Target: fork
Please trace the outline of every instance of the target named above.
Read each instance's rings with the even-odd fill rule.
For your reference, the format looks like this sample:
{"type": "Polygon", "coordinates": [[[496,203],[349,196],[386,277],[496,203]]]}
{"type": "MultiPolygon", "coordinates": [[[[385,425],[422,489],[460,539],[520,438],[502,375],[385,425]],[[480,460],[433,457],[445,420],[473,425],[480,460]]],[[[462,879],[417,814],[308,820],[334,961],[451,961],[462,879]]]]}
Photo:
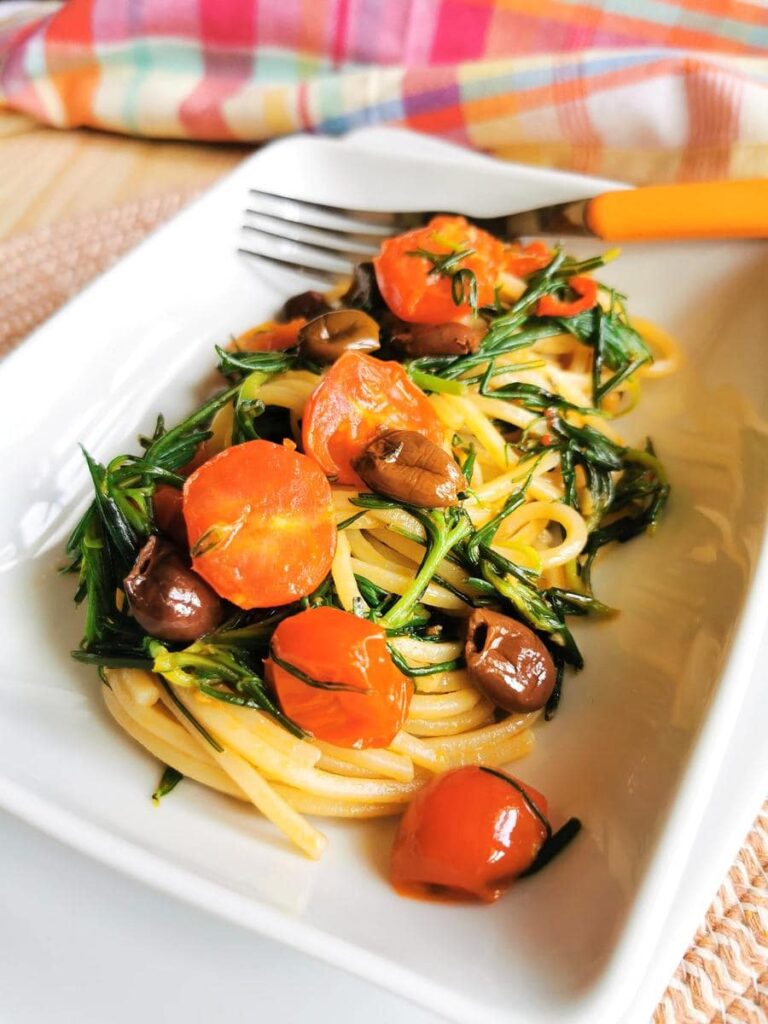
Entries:
{"type": "MultiPolygon", "coordinates": [[[[593,198],[513,213],[493,218],[471,218],[475,224],[504,239],[541,234],[594,236],[606,241],[768,237],[768,179],[659,185],[607,192],[593,198]]],[[[353,209],[317,203],[252,188],[243,228],[249,244],[240,248],[239,252],[334,284],[349,274],[354,265],[375,255],[384,239],[429,222],[431,212],[388,212],[353,209]]]]}

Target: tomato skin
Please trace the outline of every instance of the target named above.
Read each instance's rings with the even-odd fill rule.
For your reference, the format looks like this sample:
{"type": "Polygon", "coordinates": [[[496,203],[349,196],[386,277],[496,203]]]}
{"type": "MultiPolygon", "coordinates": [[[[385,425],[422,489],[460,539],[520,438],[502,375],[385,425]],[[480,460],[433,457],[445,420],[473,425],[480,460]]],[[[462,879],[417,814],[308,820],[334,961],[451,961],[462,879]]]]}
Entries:
{"type": "Polygon", "coordinates": [[[518,277],[526,277],[536,271],[545,267],[551,262],[553,255],[550,249],[543,242],[536,240],[523,247],[518,243],[511,244],[505,248],[503,264],[503,270],[518,277]]]}
{"type": "Polygon", "coordinates": [[[459,320],[473,314],[469,304],[458,305],[453,301],[451,279],[433,272],[433,265],[428,259],[408,254],[420,248],[441,255],[464,249],[474,249],[473,254],[462,259],[455,269],[465,268],[473,271],[477,279],[479,307],[494,302],[494,289],[502,263],[504,248],[501,242],[486,232],[469,224],[464,217],[436,216],[426,226],[384,241],[379,255],[373,261],[379,289],[390,310],[401,319],[409,322],[435,324],[459,320]]]}
{"type": "Polygon", "coordinates": [[[385,430],[406,429],[418,431],[436,444],[442,444],[443,428],[431,404],[423,392],[412,383],[400,363],[381,361],[360,353],[349,351],[333,364],[311,395],[305,407],[303,422],[303,448],[322,468],[330,478],[340,483],[366,488],[352,467],[352,462],[373,438],[385,430]]]}
{"type": "Polygon", "coordinates": [[[330,486],[319,468],[310,459],[282,445],[258,439],[226,449],[200,466],[186,481],[183,492],[183,510],[193,557],[192,567],[223,597],[242,608],[262,608],[282,605],[310,594],[322,581],[330,569],[337,539],[330,486]]]}
{"type": "Polygon", "coordinates": [[[592,308],[597,303],[598,293],[597,281],[584,275],[577,275],[568,279],[568,286],[581,297],[575,300],[563,300],[554,295],[544,295],[537,301],[536,316],[548,316],[569,317],[592,308]]]}
{"type": "Polygon", "coordinates": [[[306,323],[306,318],[300,317],[285,323],[268,321],[247,330],[237,337],[228,348],[233,351],[240,352],[254,352],[281,351],[295,346],[298,341],[298,333],[301,327],[306,323]]]}
{"type": "Polygon", "coordinates": [[[336,608],[323,606],[309,609],[282,621],[273,634],[270,653],[318,681],[344,684],[358,691],[322,689],[307,684],[276,663],[271,655],[265,662],[265,674],[275,690],[283,712],[303,729],[321,740],[347,748],[387,747],[401,728],[407,714],[413,690],[412,682],[396,668],[389,654],[383,629],[375,624],[336,608]]]}
{"type": "Polygon", "coordinates": [[[537,791],[515,779],[514,785],[501,774],[475,766],[465,766],[438,776],[417,793],[402,817],[391,854],[391,880],[396,889],[406,895],[438,895],[455,899],[475,898],[485,902],[495,902],[513,879],[530,867],[547,836],[547,828],[515,786],[521,787],[543,815],[547,813],[546,801],[537,791]]]}

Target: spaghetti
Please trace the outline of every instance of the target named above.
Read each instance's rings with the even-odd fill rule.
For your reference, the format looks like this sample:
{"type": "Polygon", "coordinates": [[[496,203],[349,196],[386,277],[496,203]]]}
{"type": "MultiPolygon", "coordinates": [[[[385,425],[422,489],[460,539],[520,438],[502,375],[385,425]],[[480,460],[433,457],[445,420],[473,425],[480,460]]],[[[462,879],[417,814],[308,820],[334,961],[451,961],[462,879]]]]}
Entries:
{"type": "MultiPolygon", "coordinates": [[[[610,613],[592,594],[592,562],[603,545],[655,528],[669,488],[651,443],[631,449],[615,431],[615,419],[637,403],[643,381],[674,371],[679,358],[669,335],[626,314],[621,296],[591,282],[603,259],[576,262],[559,250],[461,241],[461,219],[437,218],[422,245],[400,248],[397,264],[386,248],[362,291],[358,279],[343,298],[314,297],[321,317],[340,305],[358,310],[379,329],[389,362],[369,353],[354,356],[369,378],[351,380],[354,347],[328,366],[306,357],[300,333],[312,316],[253,329],[218,355],[229,386],[173,431],[159,423],[142,456],[122,456],[105,466],[88,459],[97,498],[71,537],[68,549],[88,608],[85,639],[76,656],[101,667],[105,705],[121,728],[162,763],[206,786],[250,803],[311,858],[320,856],[327,840],[307,816],[362,818],[399,814],[435,775],[466,766],[499,768],[529,754],[537,718],[555,713],[565,667],[582,664],[565,617],[610,613]],[[277,648],[286,622],[322,607],[372,625],[364,643],[386,643],[386,672],[395,674],[405,704],[392,734],[377,742],[331,742],[291,714],[279,674],[285,668],[294,689],[306,681],[310,698],[342,709],[368,691],[341,677],[314,674],[277,648]],[[254,503],[243,504],[235,524],[218,511],[222,476],[197,500],[210,466],[222,468],[221,454],[268,443],[285,453],[282,460],[313,458],[330,479],[330,495],[303,509],[308,533],[297,535],[295,500],[278,513],[270,506],[269,548],[284,527],[303,554],[284,582],[286,597],[253,607],[241,570],[237,593],[227,590],[223,563],[268,542],[253,529],[254,503]],[[516,712],[499,706],[465,660],[466,621],[476,608],[493,608],[534,632],[558,676],[546,706],[516,712]],[[405,428],[419,433],[448,455],[463,483],[452,505],[432,508],[368,488],[356,475],[357,454],[385,430],[405,428]],[[146,628],[146,579],[133,564],[148,535],[183,549],[189,527],[193,565],[214,592],[216,626],[201,636],[146,628]],[[201,521],[214,500],[213,525],[193,537],[190,523],[201,521]],[[429,341],[429,324],[440,324],[443,349],[429,341]],[[483,276],[494,259],[495,291],[483,276]],[[413,283],[413,264],[420,266],[421,288],[413,283]],[[332,538],[321,553],[317,537],[332,538]],[[360,416],[349,403],[367,403],[360,416]]],[[[272,574],[279,595],[282,552],[258,571],[272,574]]],[[[168,554],[165,571],[181,572],[168,554]]],[[[297,658],[312,658],[305,644],[297,658]]]]}

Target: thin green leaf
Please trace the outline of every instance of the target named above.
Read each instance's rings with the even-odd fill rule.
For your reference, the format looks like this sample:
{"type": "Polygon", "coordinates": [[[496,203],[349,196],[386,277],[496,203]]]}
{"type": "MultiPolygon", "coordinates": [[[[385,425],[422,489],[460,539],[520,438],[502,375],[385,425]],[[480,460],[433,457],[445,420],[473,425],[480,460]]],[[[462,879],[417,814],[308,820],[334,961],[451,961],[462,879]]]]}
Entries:
{"type": "Polygon", "coordinates": [[[161,798],[170,793],[184,777],[182,773],[170,766],[165,766],[162,776],[158,785],[152,795],[152,800],[155,805],[159,805],[161,798]]]}
{"type": "Polygon", "coordinates": [[[361,694],[370,692],[370,688],[361,687],[351,684],[333,681],[317,680],[297,667],[278,656],[272,647],[270,651],[270,659],[279,667],[302,682],[311,687],[323,690],[349,692],[361,694]]]}
{"type": "Polygon", "coordinates": [[[425,666],[416,667],[409,664],[393,645],[388,644],[388,649],[393,662],[402,673],[410,677],[418,678],[427,676],[441,672],[453,671],[464,666],[464,658],[457,658],[442,662],[425,666]]]}

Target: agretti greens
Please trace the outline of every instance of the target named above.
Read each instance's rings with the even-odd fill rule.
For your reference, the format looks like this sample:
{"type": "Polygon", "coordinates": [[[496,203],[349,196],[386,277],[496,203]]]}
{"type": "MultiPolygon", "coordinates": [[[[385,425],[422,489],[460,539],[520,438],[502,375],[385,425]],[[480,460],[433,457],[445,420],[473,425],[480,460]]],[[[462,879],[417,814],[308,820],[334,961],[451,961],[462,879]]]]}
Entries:
{"type": "MultiPolygon", "coordinates": [[[[426,390],[457,396],[476,386],[483,397],[502,399],[532,414],[535,427],[509,435],[509,448],[531,471],[488,522],[476,529],[465,508],[423,509],[374,494],[359,494],[352,502],[360,510],[338,524],[341,531],[372,509],[397,509],[409,514],[420,530],[409,538],[424,543],[424,556],[410,586],[399,595],[357,576],[360,595],[353,612],[379,622],[391,636],[411,634],[428,641],[460,635],[457,620],[428,608],[422,600],[429,585],[436,582],[458,596],[468,607],[491,605],[528,624],[543,639],[555,660],[559,680],[546,712],[551,716],[559,700],[564,667],[581,668],[582,658],[567,621],[572,616],[605,616],[613,613],[592,592],[592,568],[598,552],[607,544],[624,542],[656,527],[669,495],[669,483],[650,439],[639,449],[616,444],[587,420],[604,414],[603,402],[653,356],[630,323],[619,294],[605,290],[611,301],[570,317],[534,316],[539,298],[564,292],[570,277],[599,269],[602,258],[574,261],[556,248],[549,265],[531,275],[519,299],[479,309],[489,328],[477,352],[458,356],[430,355],[409,362],[410,378],[426,390]],[[539,459],[555,453],[567,503],[584,514],[590,534],[585,549],[566,569],[568,586],[546,587],[538,570],[521,565],[501,553],[493,543],[502,524],[524,502],[539,459]],[[577,405],[546,388],[523,382],[497,383],[511,365],[501,358],[531,348],[538,340],[566,333],[593,351],[591,405],[577,405]],[[464,583],[457,587],[440,574],[445,562],[462,570],[464,583]]],[[[154,670],[169,684],[195,687],[213,699],[265,711],[299,736],[302,732],[281,714],[264,680],[263,664],[272,632],[281,619],[309,606],[341,606],[330,575],[314,594],[286,607],[248,612],[231,607],[224,625],[185,648],[146,637],[127,610],[122,584],[147,538],[158,531],[152,501],[157,487],[182,488],[184,468],[211,436],[214,416],[230,407],[233,445],[264,436],[274,441],[290,436],[290,425],[259,399],[259,388],[271,378],[295,367],[319,370],[301,360],[297,350],[246,353],[217,348],[219,368],[228,385],[171,430],[159,416],[152,436],[140,438],[141,453],[120,455],[104,465],[84,452],[95,497],[67,541],[68,572],[77,576],[76,602],[85,604],[84,637],[74,657],[101,667],[133,667],[154,670]]],[[[476,305],[476,282],[460,268],[462,252],[454,260],[419,251],[432,261],[435,273],[450,278],[456,304],[476,305]]],[[[468,497],[477,452],[457,436],[453,449],[468,482],[464,497],[468,497]]],[[[420,671],[397,656],[404,672],[416,676],[420,671]]],[[[176,783],[170,777],[157,793],[176,783]]],[[[458,660],[439,667],[459,667],[458,660]]]]}

